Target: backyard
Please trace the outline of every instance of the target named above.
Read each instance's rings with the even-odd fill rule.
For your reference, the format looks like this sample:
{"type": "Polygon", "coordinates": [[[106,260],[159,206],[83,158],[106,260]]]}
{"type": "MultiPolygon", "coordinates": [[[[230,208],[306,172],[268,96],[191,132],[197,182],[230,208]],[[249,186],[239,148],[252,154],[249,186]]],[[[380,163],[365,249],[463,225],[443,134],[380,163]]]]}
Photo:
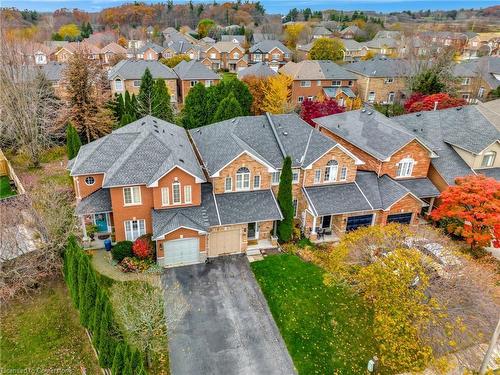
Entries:
{"type": "Polygon", "coordinates": [[[78,374],[84,367],[89,375],[100,373],[97,361],[83,328],[80,324],[78,312],[73,306],[64,282],[60,280],[47,285],[40,294],[36,294],[28,299],[20,301],[14,301],[2,307],[1,320],[0,350],[2,354],[1,372],[8,372],[13,369],[36,369],[44,373],[55,372],[78,374]]]}
{"type": "Polygon", "coordinates": [[[271,311],[285,341],[299,374],[356,374],[363,373],[368,361],[374,354],[374,347],[371,332],[371,314],[360,299],[345,286],[341,285],[326,286],[323,282],[323,272],[319,267],[303,261],[296,255],[271,255],[262,260],[251,264],[252,269],[268,302],[271,311]]]}

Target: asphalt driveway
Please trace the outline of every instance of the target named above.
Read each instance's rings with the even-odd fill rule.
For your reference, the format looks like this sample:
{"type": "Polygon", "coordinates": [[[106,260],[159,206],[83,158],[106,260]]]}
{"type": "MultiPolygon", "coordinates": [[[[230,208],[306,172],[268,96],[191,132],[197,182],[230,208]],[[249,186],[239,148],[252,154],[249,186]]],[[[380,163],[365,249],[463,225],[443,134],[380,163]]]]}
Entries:
{"type": "Polygon", "coordinates": [[[217,258],[209,265],[202,264],[166,269],[162,278],[162,283],[165,288],[167,305],[166,313],[176,314],[176,304],[183,300],[187,303],[188,309],[174,326],[169,329],[169,350],[171,371],[172,375],[237,375],[278,374],[289,375],[296,374],[293,363],[267,305],[266,301],[249,267],[247,257],[238,255],[217,258]]]}

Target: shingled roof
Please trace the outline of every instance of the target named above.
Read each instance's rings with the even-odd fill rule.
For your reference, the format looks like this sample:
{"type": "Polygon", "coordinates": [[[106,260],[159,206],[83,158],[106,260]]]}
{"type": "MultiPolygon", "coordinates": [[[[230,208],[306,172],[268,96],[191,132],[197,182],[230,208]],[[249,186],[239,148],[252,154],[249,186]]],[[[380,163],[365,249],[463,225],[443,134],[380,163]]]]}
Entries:
{"type": "Polygon", "coordinates": [[[125,80],[141,79],[147,67],[148,68],[154,80],[160,78],[165,79],[177,79],[176,73],[170,68],[158,61],[134,60],[122,60],[112,67],[108,73],[108,78],[112,80],[119,77],[125,80]]]}
{"type": "Polygon", "coordinates": [[[329,60],[304,60],[298,63],[289,62],[283,66],[280,70],[281,73],[289,75],[292,79],[297,80],[355,80],[358,78],[353,74],[342,67],[329,60]]]}
{"type": "Polygon", "coordinates": [[[376,57],[369,60],[350,63],[345,65],[345,69],[360,75],[371,77],[392,77],[409,76],[411,72],[410,64],[406,61],[401,59],[393,59],[385,57],[376,57]]]}
{"type": "Polygon", "coordinates": [[[238,71],[237,75],[238,79],[241,79],[248,76],[255,76],[261,78],[265,78],[279,74],[275,70],[271,69],[267,64],[263,62],[259,62],[239,71],[238,71]]]}
{"type": "Polygon", "coordinates": [[[103,188],[127,185],[150,185],[154,183],[174,167],[179,167],[196,178],[198,182],[204,182],[205,178],[188,138],[183,128],[151,116],[147,116],[114,131],[110,134],[88,144],[82,146],[75,160],[68,167],[72,176],[87,174],[104,174],[103,188]]]}
{"type": "Polygon", "coordinates": [[[282,43],[278,40],[272,40],[264,39],[250,47],[249,52],[251,53],[255,53],[259,52],[264,53],[268,53],[272,51],[273,49],[278,48],[284,53],[291,54],[292,52],[282,43]]]}
{"type": "Polygon", "coordinates": [[[183,60],[177,65],[173,69],[174,71],[181,80],[191,80],[204,79],[215,80],[220,79],[220,76],[216,73],[208,68],[200,62],[195,60],[187,61],[183,60]]]}

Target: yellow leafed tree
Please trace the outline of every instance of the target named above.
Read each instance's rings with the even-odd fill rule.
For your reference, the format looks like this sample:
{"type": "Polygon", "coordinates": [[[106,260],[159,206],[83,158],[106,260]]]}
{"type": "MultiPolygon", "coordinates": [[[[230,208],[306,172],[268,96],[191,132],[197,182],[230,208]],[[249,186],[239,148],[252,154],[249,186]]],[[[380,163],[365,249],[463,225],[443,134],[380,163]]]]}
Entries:
{"type": "Polygon", "coordinates": [[[281,114],[286,112],[290,106],[291,90],[292,79],[286,75],[280,74],[269,78],[268,84],[263,87],[264,93],[264,97],[261,110],[275,114],[281,114]]]}
{"type": "Polygon", "coordinates": [[[80,30],[76,24],[68,24],[61,26],[58,31],[59,35],[63,37],[63,38],[67,37],[74,38],[78,37],[80,34],[80,30]]]}
{"type": "Polygon", "coordinates": [[[291,48],[295,48],[300,35],[304,28],[304,24],[296,23],[295,24],[289,25],[286,27],[285,32],[285,38],[287,45],[291,48]]]}
{"type": "Polygon", "coordinates": [[[358,95],[354,100],[352,104],[352,110],[356,110],[361,108],[362,106],[362,102],[360,97],[358,95]]]}

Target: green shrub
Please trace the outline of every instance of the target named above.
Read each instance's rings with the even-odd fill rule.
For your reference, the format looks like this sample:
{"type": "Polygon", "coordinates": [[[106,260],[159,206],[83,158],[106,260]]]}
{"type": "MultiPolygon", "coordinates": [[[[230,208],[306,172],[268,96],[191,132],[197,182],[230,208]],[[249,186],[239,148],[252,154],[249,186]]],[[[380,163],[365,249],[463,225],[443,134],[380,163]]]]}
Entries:
{"type": "Polygon", "coordinates": [[[132,247],[133,243],[132,241],[120,241],[122,242],[118,242],[115,246],[114,245],[111,251],[113,259],[114,259],[119,262],[120,262],[126,257],[132,257],[133,255],[132,247]]]}

